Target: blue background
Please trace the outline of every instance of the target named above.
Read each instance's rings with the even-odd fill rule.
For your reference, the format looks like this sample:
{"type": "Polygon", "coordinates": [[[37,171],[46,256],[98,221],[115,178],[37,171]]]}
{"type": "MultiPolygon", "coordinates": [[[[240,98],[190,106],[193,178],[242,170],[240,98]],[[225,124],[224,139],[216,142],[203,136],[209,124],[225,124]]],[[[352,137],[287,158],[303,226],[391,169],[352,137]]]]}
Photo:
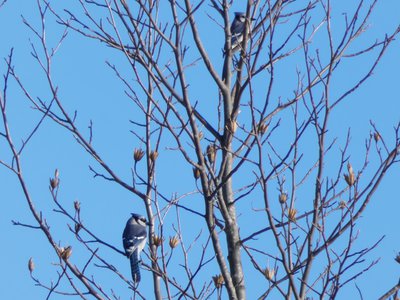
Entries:
{"type": "MultiPolygon", "coordinates": [[[[97,178],[89,171],[89,165],[101,170],[74,140],[73,136],[49,120],[45,120],[43,125],[27,146],[22,155],[24,175],[37,209],[43,212],[51,225],[51,231],[62,245],[72,244],[74,248],[73,262],[81,266],[88,257],[76,243],[63,218],[53,211],[54,206],[48,191],[48,183],[56,168],[60,169],[61,185],[59,193],[60,201],[73,212],[73,201],[81,201],[83,221],[108,243],[122,249],[121,232],[132,209],[144,213],[142,205],[127,191],[110,182],[97,178]]],[[[124,87],[105,62],[118,65],[127,76],[130,71],[123,68],[125,61],[121,54],[70,31],[53,62],[53,79],[59,87],[59,94],[69,112],[78,111],[77,124],[87,136],[89,121],[93,121],[94,137],[93,144],[101,155],[124,180],[130,181],[133,148],[142,146],[129,131],[133,129],[129,120],[139,117],[138,111],[124,93],[124,87]]],[[[35,225],[15,176],[3,167],[0,169],[1,195],[0,226],[2,230],[2,244],[0,248],[1,284],[0,299],[43,299],[47,294],[44,289],[34,286],[27,268],[28,258],[33,257],[36,265],[35,274],[45,284],[56,278],[56,269],[51,263],[58,260],[40,231],[12,225],[12,220],[35,225]]],[[[356,170],[361,166],[364,153],[364,143],[372,129],[369,122],[373,120],[383,137],[389,141],[394,137],[393,126],[400,121],[399,86],[400,46],[396,40],[388,50],[372,77],[332,113],[331,138],[338,136],[338,143],[344,145],[347,129],[351,127],[351,159],[356,170]]],[[[366,299],[375,299],[396,283],[399,275],[399,265],[393,260],[400,248],[398,225],[399,205],[399,170],[397,166],[388,173],[363,217],[357,222],[359,233],[357,244],[358,249],[366,247],[386,235],[380,246],[366,256],[370,261],[380,258],[380,263],[355,281],[366,299]]],[[[49,98],[45,76],[31,55],[31,42],[40,48],[32,32],[23,24],[21,15],[39,29],[40,21],[36,1],[9,1],[0,10],[0,56],[5,58],[14,47],[13,64],[21,80],[34,97],[49,98]]],[[[40,118],[40,114],[33,111],[15,82],[11,81],[8,88],[8,113],[11,132],[17,144],[28,135],[40,118]]],[[[158,185],[168,196],[186,186],[186,192],[194,189],[190,167],[179,162],[181,156],[172,151],[160,155],[158,185]]],[[[391,0],[379,2],[369,22],[370,26],[354,47],[367,45],[393,31],[399,24],[400,1],[391,0]]],[[[214,61],[221,56],[222,41],[224,32],[213,22],[209,22],[204,9],[199,14],[199,26],[203,41],[214,61]]],[[[369,65],[372,55],[364,55],[338,73],[332,86],[342,90],[356,79],[369,65]]],[[[217,92],[203,88],[207,79],[201,77],[204,71],[202,64],[188,75],[188,81],[193,82],[192,93],[200,103],[200,110],[205,111],[217,92]]],[[[277,67],[276,75],[283,85],[276,93],[288,97],[295,87],[295,77],[296,56],[277,67]]],[[[97,279],[113,289],[125,300],[131,292],[122,284],[112,285],[119,280],[105,271],[93,269],[97,279]]],[[[129,276],[128,262],[123,256],[102,247],[99,252],[110,260],[120,271],[129,276]]],[[[50,15],[46,21],[48,42],[53,48],[63,30],[50,15]]],[[[358,296],[354,283],[350,283],[340,294],[340,299],[353,299],[358,296]]],[[[145,295],[150,299],[151,275],[144,270],[142,286],[145,295]]],[[[196,223],[196,230],[184,230],[189,243],[204,227],[196,223]]],[[[0,159],[8,159],[10,155],[7,145],[0,141],[0,159]]],[[[166,237],[175,235],[172,217],[166,220],[166,237]]],[[[345,1],[334,4],[338,19],[346,8],[345,1]]],[[[78,12],[78,1],[68,1],[68,7],[78,12]]],[[[231,11],[245,9],[240,2],[236,1],[231,11]]],[[[183,221],[201,220],[183,213],[183,221]]],[[[206,276],[217,274],[218,270],[211,267],[206,276]]],[[[248,289],[248,300],[258,296],[248,289]]],[[[2,59],[0,71],[5,73],[6,65],[2,59]]],[[[202,207],[201,203],[195,202],[192,207],[202,207]]],[[[290,133],[290,124],[282,129],[290,133]]],[[[240,219],[243,224],[253,219],[240,219]]],[[[54,295],[53,300],[63,297],[54,295]]],[[[342,19],[337,24],[339,30],[342,19]]],[[[61,9],[59,2],[55,7],[61,9]]]]}

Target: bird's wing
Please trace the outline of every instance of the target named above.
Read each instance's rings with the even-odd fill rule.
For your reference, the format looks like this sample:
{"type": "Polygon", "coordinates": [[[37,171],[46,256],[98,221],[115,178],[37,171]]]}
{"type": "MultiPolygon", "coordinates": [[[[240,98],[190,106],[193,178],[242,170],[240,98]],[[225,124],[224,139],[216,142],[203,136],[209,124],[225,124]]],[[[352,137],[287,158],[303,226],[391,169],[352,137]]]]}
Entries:
{"type": "Polygon", "coordinates": [[[123,245],[126,253],[128,257],[139,247],[143,246],[146,241],[146,237],[147,233],[145,228],[144,227],[139,225],[134,224],[132,225],[128,225],[125,229],[123,235],[123,245]]]}
{"type": "Polygon", "coordinates": [[[245,23],[243,22],[234,22],[231,27],[231,34],[234,35],[238,35],[243,34],[243,33],[245,29],[245,23]]]}
{"type": "Polygon", "coordinates": [[[232,26],[231,31],[231,35],[232,35],[231,39],[231,43],[232,47],[234,47],[241,43],[243,38],[243,33],[245,29],[245,24],[240,22],[236,22],[236,25],[232,26]]]}

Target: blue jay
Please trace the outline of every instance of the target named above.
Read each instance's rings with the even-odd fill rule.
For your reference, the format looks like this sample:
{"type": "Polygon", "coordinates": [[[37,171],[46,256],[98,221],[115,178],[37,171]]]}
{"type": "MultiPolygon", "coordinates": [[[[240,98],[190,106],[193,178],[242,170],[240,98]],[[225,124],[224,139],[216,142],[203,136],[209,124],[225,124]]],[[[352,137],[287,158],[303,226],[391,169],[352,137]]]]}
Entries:
{"type": "MultiPolygon", "coordinates": [[[[230,28],[231,34],[231,52],[232,54],[240,49],[241,49],[241,43],[243,42],[244,34],[246,26],[246,14],[242,12],[235,12],[235,16],[230,28]]],[[[229,60],[225,59],[222,75],[222,80],[224,80],[225,82],[226,76],[226,72],[228,68],[227,64],[229,60]]],[[[251,17],[250,21],[256,20],[252,18],[251,17]]],[[[248,33],[250,33],[250,28],[248,28],[248,33]]],[[[224,51],[223,55],[227,54],[224,51]]]]}
{"type": "Polygon", "coordinates": [[[145,217],[134,213],[132,213],[132,216],[127,222],[122,236],[124,249],[127,256],[130,260],[132,276],[133,281],[135,284],[139,282],[141,278],[139,269],[140,255],[141,252],[145,246],[147,239],[147,230],[146,225],[148,224],[145,217]]]}
{"type": "MultiPolygon", "coordinates": [[[[242,12],[235,12],[235,17],[231,25],[230,29],[232,37],[231,38],[231,48],[233,52],[237,51],[240,47],[241,42],[243,41],[244,33],[246,26],[246,14],[242,12]]],[[[250,18],[251,21],[255,20],[254,18],[250,18]]]]}

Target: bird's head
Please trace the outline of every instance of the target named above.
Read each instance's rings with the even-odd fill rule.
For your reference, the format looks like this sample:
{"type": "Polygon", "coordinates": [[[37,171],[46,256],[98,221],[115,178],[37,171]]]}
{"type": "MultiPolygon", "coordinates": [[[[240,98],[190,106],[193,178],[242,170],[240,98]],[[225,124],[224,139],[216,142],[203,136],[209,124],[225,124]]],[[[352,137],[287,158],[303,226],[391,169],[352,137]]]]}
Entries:
{"type": "Polygon", "coordinates": [[[245,22],[246,18],[246,17],[245,13],[241,12],[235,12],[235,19],[240,22],[243,23],[245,22]]]}
{"type": "Polygon", "coordinates": [[[134,218],[137,223],[141,225],[145,225],[144,226],[149,224],[144,216],[138,214],[132,213],[131,212],[132,218],[134,218]]]}
{"type": "MultiPolygon", "coordinates": [[[[235,12],[235,19],[240,22],[243,23],[246,21],[246,14],[243,12],[235,12]]],[[[255,20],[254,18],[250,18],[251,21],[255,20]]]]}

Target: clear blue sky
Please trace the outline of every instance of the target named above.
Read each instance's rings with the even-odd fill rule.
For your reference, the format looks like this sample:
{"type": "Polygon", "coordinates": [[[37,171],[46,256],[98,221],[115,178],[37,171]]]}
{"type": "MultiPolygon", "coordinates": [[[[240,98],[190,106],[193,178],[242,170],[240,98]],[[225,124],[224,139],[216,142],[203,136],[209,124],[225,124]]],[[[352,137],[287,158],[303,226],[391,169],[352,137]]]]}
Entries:
{"type": "MultiPolygon", "coordinates": [[[[97,166],[66,131],[47,120],[29,144],[22,156],[23,167],[27,182],[38,209],[44,212],[62,245],[75,243],[64,220],[60,221],[57,214],[52,211],[53,207],[48,190],[48,182],[56,167],[60,170],[61,182],[60,199],[72,211],[73,201],[78,200],[82,203],[82,218],[104,239],[122,250],[121,233],[132,207],[143,213],[143,209],[131,194],[117,186],[101,179],[94,179],[88,165],[97,166]]],[[[133,149],[142,145],[132,136],[129,120],[135,117],[135,111],[124,93],[123,86],[104,61],[109,61],[121,66],[125,60],[114,51],[95,42],[84,39],[71,31],[54,61],[54,79],[60,87],[60,94],[70,112],[78,109],[78,124],[85,133],[89,120],[93,120],[95,133],[93,144],[98,148],[104,159],[121,174],[124,179],[129,180],[133,149]]],[[[46,283],[55,278],[55,269],[50,263],[58,261],[41,232],[12,225],[12,220],[35,225],[15,177],[2,166],[0,172],[1,201],[0,224],[3,234],[0,250],[1,282],[0,299],[43,299],[47,293],[41,288],[34,286],[27,268],[28,258],[34,257],[36,265],[35,275],[46,283]]],[[[369,81],[334,112],[333,117],[337,119],[332,128],[332,136],[341,136],[338,142],[343,143],[347,129],[351,128],[351,158],[359,167],[364,151],[364,142],[372,129],[368,121],[373,120],[384,137],[389,141],[394,137],[393,127],[400,119],[399,83],[400,53],[400,41],[394,41],[369,81]]],[[[379,264],[366,274],[356,280],[366,299],[375,299],[398,281],[400,265],[395,263],[393,259],[400,249],[400,236],[398,228],[399,196],[399,165],[384,180],[364,216],[358,222],[357,229],[361,232],[356,249],[366,247],[385,235],[385,240],[366,258],[373,260],[380,258],[379,264]]],[[[36,1],[9,1],[0,10],[0,57],[6,57],[14,47],[14,65],[20,77],[33,95],[46,99],[49,95],[43,74],[31,55],[30,41],[38,45],[33,35],[22,22],[21,14],[33,24],[40,25],[36,1]]],[[[9,89],[9,120],[15,143],[25,138],[39,119],[15,84],[11,82],[9,89]]],[[[370,20],[370,28],[360,42],[366,44],[384,36],[385,32],[392,32],[399,23],[400,1],[386,0],[379,3],[370,20]]],[[[191,170],[177,163],[172,153],[163,162],[158,179],[160,187],[171,193],[175,191],[182,192],[181,185],[192,183],[191,170]]],[[[214,60],[221,55],[222,42],[215,43],[217,37],[222,37],[222,31],[212,21],[200,23],[204,41],[208,45],[214,60]]],[[[368,55],[335,79],[337,86],[344,87],[367,65],[368,55]]],[[[101,254],[106,255],[125,275],[129,276],[128,261],[122,256],[102,248],[101,254]]],[[[46,24],[48,28],[48,40],[52,46],[62,30],[50,17],[46,24]]],[[[292,62],[278,72],[289,82],[294,79],[296,62],[292,62]]],[[[342,293],[339,299],[356,299],[357,292],[353,282],[342,293]]],[[[142,290],[151,289],[150,272],[143,272],[142,290]]],[[[117,284],[115,289],[122,299],[128,299],[129,291],[125,286],[117,284]]],[[[107,283],[119,280],[101,271],[96,274],[98,279],[107,283]]],[[[0,159],[9,159],[9,152],[4,141],[0,141],[0,159]]],[[[197,100],[211,101],[214,92],[202,91],[197,100]]],[[[245,10],[241,2],[236,1],[232,11],[245,10]]],[[[5,64],[3,59],[0,64],[0,74],[6,72],[5,64]]],[[[87,257],[74,257],[77,264],[84,262],[87,257]]],[[[172,227],[168,226],[166,236],[175,235],[172,227]]],[[[248,290],[249,299],[254,299],[257,295],[248,290]]],[[[191,80],[204,80],[192,74],[191,80]]],[[[293,89],[293,84],[285,94],[290,95],[293,89]]],[[[69,3],[70,7],[77,9],[77,4],[69,3]]],[[[201,11],[202,16],[206,21],[206,11],[201,11]]],[[[215,275],[218,271],[213,269],[210,273],[215,275]]],[[[333,1],[333,5],[344,5],[333,1]]],[[[51,299],[62,299],[59,295],[51,299]]],[[[337,8],[338,16],[341,9],[337,8]]]]}

